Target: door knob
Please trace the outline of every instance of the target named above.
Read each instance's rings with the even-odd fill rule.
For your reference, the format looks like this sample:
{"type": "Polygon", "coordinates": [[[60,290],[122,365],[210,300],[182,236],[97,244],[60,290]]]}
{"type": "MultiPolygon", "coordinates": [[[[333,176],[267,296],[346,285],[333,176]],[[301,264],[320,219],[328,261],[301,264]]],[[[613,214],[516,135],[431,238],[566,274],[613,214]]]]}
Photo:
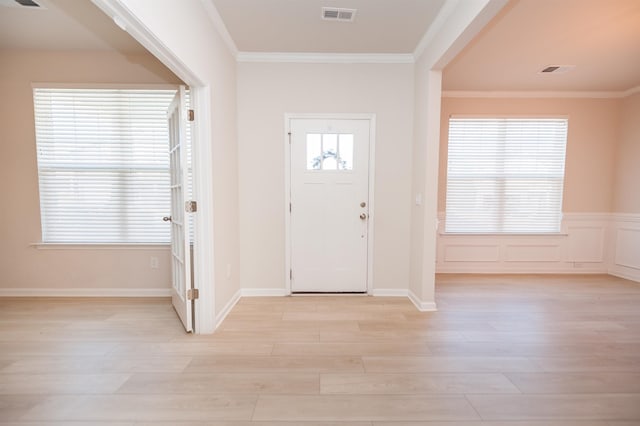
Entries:
{"type": "Polygon", "coordinates": [[[161,219],[166,222],[170,222],[172,221],[172,217],[170,216],[166,216],[161,219]]]}
{"type": "Polygon", "coordinates": [[[368,217],[367,216],[365,213],[361,213],[359,217],[360,217],[360,219],[364,220],[368,217]]]}

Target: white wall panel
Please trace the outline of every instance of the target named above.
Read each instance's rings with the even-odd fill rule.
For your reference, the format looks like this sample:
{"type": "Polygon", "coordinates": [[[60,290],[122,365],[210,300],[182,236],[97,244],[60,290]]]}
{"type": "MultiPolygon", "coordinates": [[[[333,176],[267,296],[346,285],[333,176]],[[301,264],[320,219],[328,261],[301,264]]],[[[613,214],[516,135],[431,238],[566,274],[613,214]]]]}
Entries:
{"type": "Polygon", "coordinates": [[[455,245],[446,245],[444,258],[445,262],[497,262],[499,259],[499,246],[495,245],[477,245],[467,244],[455,245]]]}
{"type": "Polygon", "coordinates": [[[574,262],[604,262],[605,258],[604,254],[605,248],[605,243],[606,229],[600,225],[594,226],[572,226],[568,228],[568,260],[574,262]]]}
{"type": "Polygon", "coordinates": [[[544,244],[540,245],[522,244],[507,244],[505,247],[505,262],[557,262],[561,261],[560,249],[560,245],[556,244],[544,244]]]}

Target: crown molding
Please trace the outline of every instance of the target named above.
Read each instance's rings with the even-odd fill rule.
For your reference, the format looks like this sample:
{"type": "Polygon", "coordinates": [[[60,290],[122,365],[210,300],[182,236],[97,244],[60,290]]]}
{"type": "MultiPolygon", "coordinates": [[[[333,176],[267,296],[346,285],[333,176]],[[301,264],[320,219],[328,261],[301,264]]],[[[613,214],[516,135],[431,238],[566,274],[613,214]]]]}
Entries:
{"type": "Polygon", "coordinates": [[[214,26],[218,32],[224,42],[234,57],[237,57],[239,51],[228,30],[223,20],[214,4],[212,0],[200,0],[214,26]]]}
{"type": "Polygon", "coordinates": [[[633,94],[640,92],[640,86],[624,91],[442,91],[442,98],[579,98],[602,99],[609,99],[624,98],[633,94]]]}
{"type": "Polygon", "coordinates": [[[410,64],[414,63],[414,56],[411,54],[367,54],[335,53],[300,53],[278,52],[238,52],[236,58],[238,62],[288,63],[327,63],[350,64],[410,64]]]}

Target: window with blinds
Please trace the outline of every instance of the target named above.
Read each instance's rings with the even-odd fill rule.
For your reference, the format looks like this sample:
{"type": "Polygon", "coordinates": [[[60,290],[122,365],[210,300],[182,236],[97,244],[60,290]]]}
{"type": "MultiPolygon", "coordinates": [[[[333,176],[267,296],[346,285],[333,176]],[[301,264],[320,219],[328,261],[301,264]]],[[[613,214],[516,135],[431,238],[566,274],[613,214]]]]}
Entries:
{"type": "Polygon", "coordinates": [[[161,218],[170,214],[170,189],[167,118],[166,112],[176,90],[137,90],[34,88],[34,101],[43,242],[58,243],[169,243],[170,227],[161,218]]]}
{"type": "Polygon", "coordinates": [[[445,233],[485,233],[526,234],[555,233],[560,231],[566,143],[568,120],[564,118],[450,118],[449,127],[445,233]]]}

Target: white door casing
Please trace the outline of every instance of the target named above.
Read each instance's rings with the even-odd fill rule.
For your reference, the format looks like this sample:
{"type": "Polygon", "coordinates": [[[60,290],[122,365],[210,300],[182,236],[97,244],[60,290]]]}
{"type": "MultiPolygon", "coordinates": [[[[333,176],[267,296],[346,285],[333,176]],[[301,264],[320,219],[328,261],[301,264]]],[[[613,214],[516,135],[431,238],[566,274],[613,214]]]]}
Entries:
{"type": "Polygon", "coordinates": [[[186,145],[187,141],[186,132],[187,120],[185,96],[185,87],[181,85],[168,110],[169,150],[170,166],[171,214],[169,221],[171,225],[171,253],[172,275],[172,303],[187,332],[193,331],[193,301],[189,300],[188,293],[191,287],[190,235],[186,210],[186,187],[188,180],[187,150],[186,145]]]}
{"type": "Polygon", "coordinates": [[[370,202],[370,162],[371,118],[289,118],[288,126],[291,134],[289,147],[290,197],[289,227],[290,231],[290,273],[289,278],[292,292],[367,292],[370,275],[370,216],[373,211],[370,202]]]}

